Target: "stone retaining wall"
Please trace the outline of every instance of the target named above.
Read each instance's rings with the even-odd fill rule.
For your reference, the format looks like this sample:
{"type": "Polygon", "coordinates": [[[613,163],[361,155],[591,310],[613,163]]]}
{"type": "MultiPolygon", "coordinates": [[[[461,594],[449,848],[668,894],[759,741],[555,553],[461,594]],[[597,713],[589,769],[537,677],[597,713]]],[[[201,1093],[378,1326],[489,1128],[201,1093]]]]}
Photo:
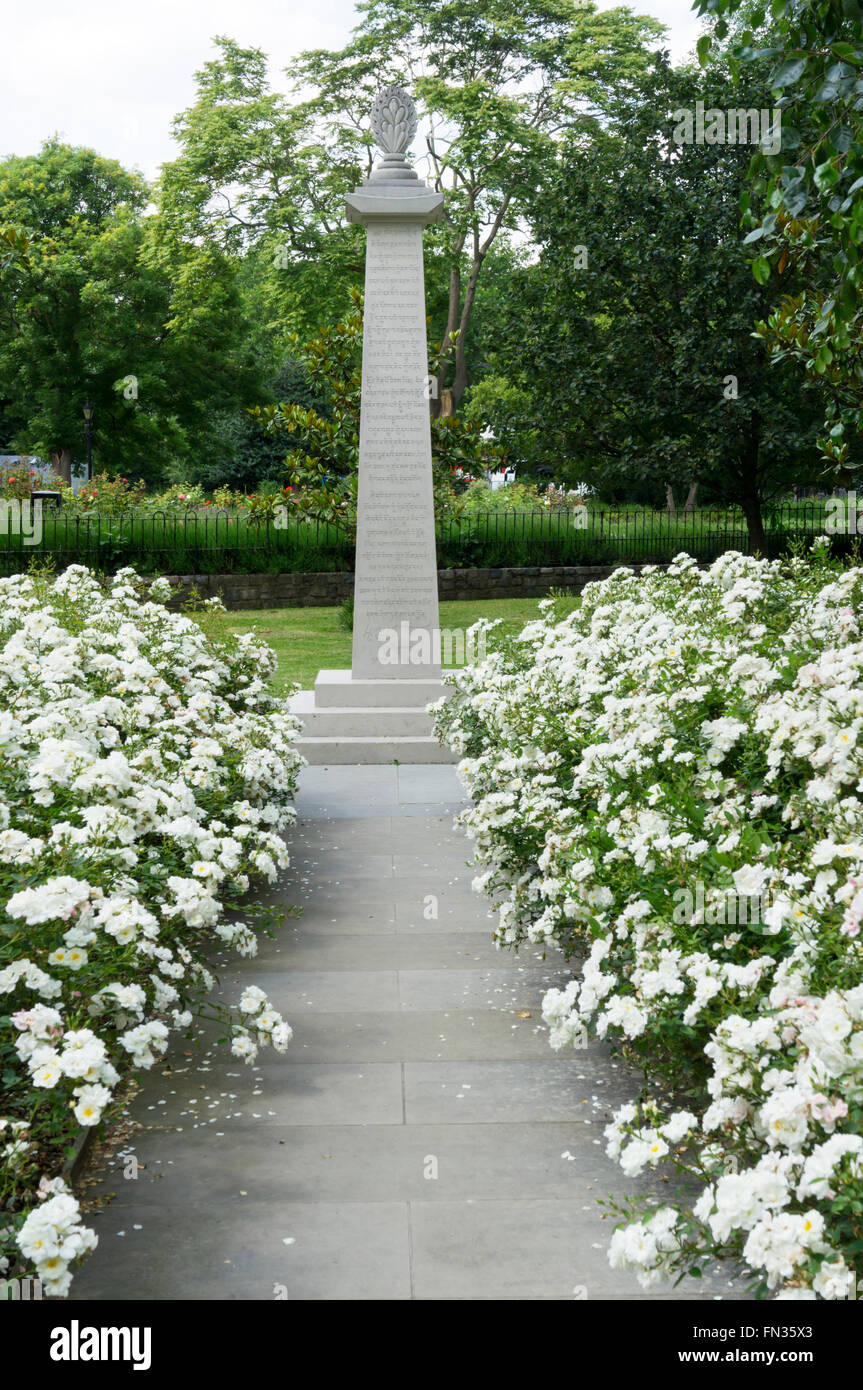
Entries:
{"type": "MultiPolygon", "coordinates": [[[[195,587],[203,598],[221,596],[228,610],[292,607],[334,606],[353,593],[354,573],[329,572],[324,573],[236,574],[168,577],[173,584],[179,584],[184,594],[195,587]]],[[[620,565],[588,566],[561,566],[506,567],[493,569],[470,568],[438,570],[438,591],[440,600],[462,600],[546,596],[550,589],[568,589],[578,593],[588,582],[605,579],[620,565]]],[[[632,565],[639,572],[643,565],[632,565]]]]}

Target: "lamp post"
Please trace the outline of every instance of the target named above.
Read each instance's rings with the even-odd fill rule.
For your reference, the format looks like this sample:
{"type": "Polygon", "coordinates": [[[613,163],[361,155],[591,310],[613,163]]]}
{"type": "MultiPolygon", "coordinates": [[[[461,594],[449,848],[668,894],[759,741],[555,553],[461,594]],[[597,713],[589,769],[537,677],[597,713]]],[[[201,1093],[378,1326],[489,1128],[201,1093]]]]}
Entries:
{"type": "Polygon", "coordinates": [[[88,397],[83,408],[83,413],[86,423],[87,445],[87,480],[92,481],[92,441],[91,420],[93,411],[88,397]]]}

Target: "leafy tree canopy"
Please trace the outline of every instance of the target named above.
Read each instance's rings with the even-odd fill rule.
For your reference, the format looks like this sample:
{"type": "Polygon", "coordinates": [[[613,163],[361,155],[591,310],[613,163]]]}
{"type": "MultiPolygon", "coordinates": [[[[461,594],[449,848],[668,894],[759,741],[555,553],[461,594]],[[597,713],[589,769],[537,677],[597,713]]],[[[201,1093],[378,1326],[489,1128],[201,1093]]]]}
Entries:
{"type": "MultiPolygon", "coordinates": [[[[604,121],[565,140],[556,169],[533,200],[533,229],[542,249],[538,265],[524,269],[514,293],[510,337],[500,356],[512,362],[516,342],[528,367],[515,383],[535,397],[535,409],[559,462],[572,459],[569,472],[607,491],[646,496],[659,503],[666,489],[705,485],[717,500],[741,502],[755,543],[763,546],[761,505],[793,482],[809,482],[816,471],[815,426],[824,404],[817,384],[807,392],[805,375],[796,363],[772,368],[763,344],[753,336],[753,323],[766,312],[770,296],[753,278],[740,240],[738,201],[748,165],[747,151],[728,145],[675,144],[673,112],[693,107],[705,84],[696,69],[672,69],[662,57],[626,91],[608,99],[604,121]]],[[[710,73],[711,106],[736,105],[720,68],[710,73]]]]}
{"type": "Polygon", "coordinates": [[[778,361],[792,357],[829,384],[823,452],[835,470],[850,466],[863,425],[863,120],[863,10],[858,0],[772,0],[769,8],[747,0],[695,0],[698,11],[711,21],[712,29],[698,43],[705,63],[713,46],[724,44],[735,80],[744,81],[752,70],[764,72],[764,84],[781,119],[781,148],[773,153],[757,152],[753,159],[750,185],[742,194],[742,207],[756,256],[753,269],[760,283],[770,286],[772,302],[758,326],[778,361]]]}
{"type": "Polygon", "coordinates": [[[48,457],[68,479],[73,458],[84,458],[84,401],[92,402],[96,465],[100,468],[158,479],[166,462],[206,446],[213,399],[224,405],[252,386],[251,364],[243,359],[242,324],[233,267],[216,247],[181,240],[161,219],[144,216],[151,193],[141,177],[87,149],[70,147],[53,139],[36,156],[9,159],[0,166],[0,222],[19,238],[14,272],[0,277],[0,395],[8,415],[27,422],[10,442],[14,448],[48,457]]]}

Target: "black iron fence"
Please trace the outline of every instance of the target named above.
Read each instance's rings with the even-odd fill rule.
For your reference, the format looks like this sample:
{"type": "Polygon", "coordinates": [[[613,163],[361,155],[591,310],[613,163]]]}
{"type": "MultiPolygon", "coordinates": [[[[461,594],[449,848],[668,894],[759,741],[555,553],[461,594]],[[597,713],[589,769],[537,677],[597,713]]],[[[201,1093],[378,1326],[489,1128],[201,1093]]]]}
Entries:
{"type": "MultiPolygon", "coordinates": [[[[117,515],[43,509],[40,516],[17,515],[0,501],[0,574],[25,571],[33,560],[50,560],[58,569],[77,562],[109,573],[128,565],[145,574],[192,574],[238,572],[351,571],[354,563],[354,537],[344,526],[282,517],[256,524],[247,514],[206,508],[188,512],[125,512],[117,515]]],[[[730,549],[751,553],[754,549],[740,509],[700,509],[687,516],[668,512],[592,506],[573,510],[490,511],[465,513],[436,522],[439,568],[621,563],[663,563],[683,550],[699,560],[710,560],[730,549]]],[[[826,530],[825,502],[808,502],[764,511],[766,554],[781,555],[794,541],[809,541],[826,530]]]]}

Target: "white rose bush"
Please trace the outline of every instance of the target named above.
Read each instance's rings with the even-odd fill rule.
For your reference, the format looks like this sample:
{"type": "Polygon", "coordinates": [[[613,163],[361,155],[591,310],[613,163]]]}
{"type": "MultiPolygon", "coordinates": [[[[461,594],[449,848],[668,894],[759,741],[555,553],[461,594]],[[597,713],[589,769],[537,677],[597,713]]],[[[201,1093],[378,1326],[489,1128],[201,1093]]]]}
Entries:
{"type": "Polygon", "coordinates": [[[660,1204],[643,1195],[609,1205],[619,1220],[607,1252],[613,1268],[635,1272],[644,1287],[700,1272],[706,1260],[723,1259],[750,1272],[749,1290],[756,1299],[853,1299],[863,1264],[863,647],[860,622],[863,569],[838,567],[817,547],[812,555],[770,562],[729,552],[705,570],[679,555],[666,572],[618,570],[605,582],[588,585],[571,613],[551,598],[517,639],[489,633],[486,659],[449,677],[453,696],[435,707],[436,731],[461,755],[459,773],[475,804],[459,817],[476,844],[477,886],[498,908],[497,944],[552,943],[582,957],[580,974],[543,1001],[552,1047],[583,1046],[587,1034],[611,1041],[644,1077],[632,1102],[618,1109],[606,1131],[607,1151],[630,1177],[673,1162],[693,1197],[660,1204]]]}
{"type": "Polygon", "coordinates": [[[259,989],[247,988],[233,1011],[207,1001],[214,953],[228,948],[253,957],[267,913],[237,914],[253,881],[274,881],[288,854],[279,832],[293,822],[292,800],[302,759],[295,746],[299,723],[266,688],[276,658],[255,636],[207,635],[206,625],[164,607],[171,590],[163,579],[145,586],[130,570],[120,572],[106,589],[87,569],[75,565],[57,578],[35,573],[0,580],[0,1278],[34,1272],[48,1294],[66,1295],[74,1263],[96,1244],[59,1170],[75,1134],[109,1114],[124,1080],[160,1059],[173,1032],[188,1034],[194,1016],[214,1018],[225,1027],[233,1054],[251,1063],[262,1045],[284,1052],[292,1031],[259,989]]]}

